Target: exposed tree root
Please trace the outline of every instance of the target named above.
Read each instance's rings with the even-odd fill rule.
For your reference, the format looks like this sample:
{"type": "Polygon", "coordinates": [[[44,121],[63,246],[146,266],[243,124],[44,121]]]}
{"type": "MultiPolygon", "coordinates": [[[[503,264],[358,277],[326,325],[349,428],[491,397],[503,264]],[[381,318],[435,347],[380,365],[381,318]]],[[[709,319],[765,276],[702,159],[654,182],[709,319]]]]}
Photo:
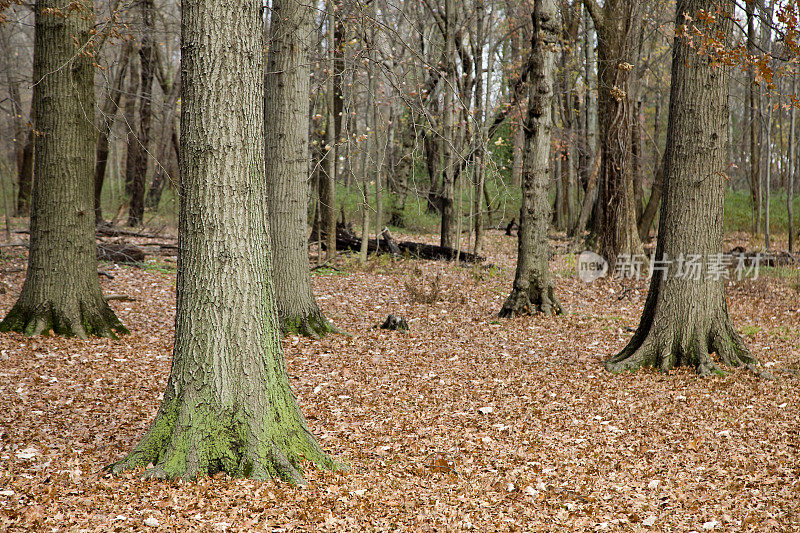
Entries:
{"type": "Polygon", "coordinates": [[[319,468],[330,470],[344,469],[326,454],[308,430],[303,419],[292,415],[288,421],[279,416],[270,417],[264,413],[246,413],[245,409],[215,410],[204,401],[184,402],[172,401],[164,404],[147,433],[127,457],[106,467],[105,470],[117,475],[127,470],[145,467],[145,478],[168,479],[184,478],[188,480],[224,471],[232,477],[262,480],[278,478],[295,485],[305,485],[302,464],[307,461],[319,468]]]}
{"type": "Polygon", "coordinates": [[[529,289],[525,290],[515,287],[504,303],[499,315],[500,318],[509,318],[521,315],[531,315],[537,313],[541,313],[549,316],[562,314],[563,312],[561,305],[555,294],[553,283],[549,282],[545,287],[531,285],[529,289]]]}
{"type": "Polygon", "coordinates": [[[316,339],[321,338],[329,334],[340,334],[343,332],[331,324],[321,312],[317,311],[302,317],[281,317],[280,322],[281,326],[281,330],[284,335],[291,334],[300,335],[316,339]]]}
{"type": "Polygon", "coordinates": [[[650,321],[643,321],[627,346],[617,355],[606,361],[605,368],[612,372],[634,371],[644,367],[653,367],[665,372],[679,366],[692,366],[700,376],[724,375],[721,365],[732,367],[745,367],[757,374],[765,375],[757,369],[758,360],[753,357],[734,328],[725,310],[722,317],[718,317],[705,327],[698,325],[690,328],[683,324],[678,327],[655,328],[650,321]]]}
{"type": "Polygon", "coordinates": [[[128,334],[128,330],[120,321],[105,301],[88,304],[82,301],[70,306],[56,306],[53,302],[47,301],[35,307],[29,307],[20,302],[15,305],[0,324],[0,331],[6,332],[11,331],[19,332],[29,336],[47,335],[52,331],[55,335],[72,336],[85,339],[91,336],[117,338],[117,334],[128,334]]]}

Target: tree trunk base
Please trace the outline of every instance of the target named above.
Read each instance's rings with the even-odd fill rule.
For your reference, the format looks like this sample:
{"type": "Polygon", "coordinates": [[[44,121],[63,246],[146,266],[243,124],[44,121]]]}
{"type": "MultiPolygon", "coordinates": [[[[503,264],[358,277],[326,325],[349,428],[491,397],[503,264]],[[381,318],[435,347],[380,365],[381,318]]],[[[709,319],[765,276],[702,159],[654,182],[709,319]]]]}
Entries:
{"type": "Polygon", "coordinates": [[[605,369],[615,373],[638,370],[643,367],[653,367],[665,372],[679,366],[694,366],[699,376],[724,375],[724,371],[720,368],[720,364],[731,367],[745,367],[757,374],[764,375],[757,368],[758,360],[753,357],[734,328],[726,312],[725,317],[715,318],[710,325],[704,328],[696,326],[692,328],[681,327],[679,331],[672,327],[657,330],[653,327],[647,327],[643,332],[641,326],[627,346],[618,354],[605,362],[605,369]],[[716,358],[711,357],[711,353],[716,354],[716,358]]]}
{"type": "Polygon", "coordinates": [[[273,423],[267,423],[268,416],[248,415],[243,408],[217,409],[204,399],[189,401],[185,399],[164,404],[147,433],[126,458],[105,467],[106,471],[116,475],[128,470],[145,467],[144,477],[158,479],[192,479],[224,472],[233,477],[263,480],[278,478],[295,485],[304,486],[302,463],[306,460],[321,469],[334,470],[343,468],[325,453],[297,415],[284,418],[275,414],[273,423]]]}
{"type": "Polygon", "coordinates": [[[523,315],[532,315],[536,313],[541,313],[550,316],[559,315],[563,313],[561,305],[555,294],[553,283],[549,283],[546,287],[539,288],[533,286],[526,290],[514,288],[509,296],[504,303],[499,315],[500,318],[510,318],[523,315]]]}
{"type": "Polygon", "coordinates": [[[0,324],[0,332],[14,331],[30,336],[46,335],[51,331],[57,335],[85,339],[91,336],[106,337],[116,339],[118,334],[126,334],[130,331],[123,325],[105,301],[88,303],[84,301],[79,301],[72,305],[56,305],[50,300],[35,306],[29,306],[19,302],[15,305],[0,324]]]}
{"type": "Polygon", "coordinates": [[[321,312],[318,311],[304,316],[284,317],[280,317],[281,328],[283,335],[294,334],[317,339],[321,338],[329,334],[338,334],[343,333],[337,328],[331,324],[321,312]]]}

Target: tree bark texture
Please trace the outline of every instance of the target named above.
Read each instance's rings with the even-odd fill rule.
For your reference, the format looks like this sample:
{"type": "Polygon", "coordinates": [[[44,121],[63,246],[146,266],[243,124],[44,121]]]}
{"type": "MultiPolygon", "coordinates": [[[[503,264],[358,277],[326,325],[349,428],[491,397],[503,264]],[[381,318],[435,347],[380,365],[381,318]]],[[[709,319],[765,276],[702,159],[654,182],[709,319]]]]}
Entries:
{"type": "Polygon", "coordinates": [[[643,255],[643,248],[638,234],[634,196],[633,171],[631,152],[633,121],[629,91],[633,59],[642,21],[643,6],[639,3],[626,0],[606,0],[601,10],[595,0],[583,0],[591,13],[597,33],[600,146],[602,154],[598,193],[599,213],[600,217],[595,228],[599,253],[605,257],[611,269],[615,266],[616,258],[621,255],[643,255]]]}
{"type": "MultiPolygon", "coordinates": [[[[717,17],[717,25],[710,25],[697,15],[700,11],[713,12],[719,0],[678,0],[676,34],[673,51],[672,78],[663,195],[655,260],[663,267],[654,271],[641,321],[635,334],[625,349],[606,363],[606,368],[612,371],[634,370],[643,366],[655,367],[665,371],[680,365],[693,366],[701,376],[721,372],[718,363],[730,366],[754,365],[757,361],[751,356],[734,327],[728,314],[724,294],[725,276],[713,274],[706,265],[720,252],[722,243],[725,172],[727,168],[727,123],[728,118],[727,75],[725,69],[708,55],[700,55],[681,34],[685,24],[695,24],[703,32],[721,32],[729,40],[732,24],[729,18],[717,17]],[[680,275],[681,259],[692,255],[699,256],[702,268],[700,275],[680,275]]],[[[733,1],[722,2],[729,13],[733,11],[733,1]]]]}
{"type": "Polygon", "coordinates": [[[501,318],[538,312],[550,315],[562,312],[549,272],[549,247],[547,241],[547,232],[551,216],[551,208],[548,198],[549,165],[551,149],[551,137],[553,125],[552,105],[555,69],[555,57],[560,31],[557,11],[554,0],[535,0],[533,15],[532,57],[534,66],[531,72],[527,121],[525,125],[525,154],[522,179],[523,197],[520,213],[520,228],[518,232],[518,250],[517,267],[512,291],[500,311],[501,318]]]}
{"type": "Polygon", "coordinates": [[[308,212],[307,208],[308,188],[308,110],[309,78],[308,49],[313,28],[313,9],[300,0],[278,0],[273,3],[270,28],[270,42],[265,80],[265,125],[264,138],[266,154],[265,173],[270,220],[272,255],[272,274],[279,318],[284,332],[317,337],[336,331],[319,309],[311,287],[308,253],[308,212]]]}
{"type": "Polygon", "coordinates": [[[113,472],[154,464],[145,475],[160,478],[193,478],[222,471],[236,477],[263,479],[275,476],[302,484],[301,464],[305,460],[326,468],[334,466],[310,433],[291,390],[286,371],[269,268],[269,222],[264,200],[263,71],[261,0],[236,0],[224,3],[184,0],[182,6],[182,66],[181,167],[184,180],[180,200],[176,327],[172,369],[160,409],[146,434],[126,458],[108,468],[113,472]]]}
{"type": "Polygon", "coordinates": [[[129,180],[131,185],[129,217],[127,224],[133,227],[141,225],[143,221],[145,192],[148,163],[150,132],[150,127],[152,116],[152,88],[154,76],[155,62],[153,35],[155,14],[153,0],[141,0],[140,4],[144,29],[139,52],[141,67],[139,121],[136,135],[133,138],[133,143],[129,145],[129,151],[133,150],[132,155],[128,157],[128,166],[129,180]]]}
{"type": "Polygon", "coordinates": [[[116,333],[127,332],[103,297],[97,276],[96,250],[94,228],[92,183],[95,140],[94,133],[94,61],[88,44],[94,22],[93,4],[87,1],[77,2],[74,8],[64,13],[56,0],[37,0],[35,7],[33,115],[35,137],[34,180],[27,275],[19,299],[0,325],[2,331],[18,331],[30,335],[46,334],[52,330],[55,334],[85,338],[90,335],[114,337],[116,333]]]}

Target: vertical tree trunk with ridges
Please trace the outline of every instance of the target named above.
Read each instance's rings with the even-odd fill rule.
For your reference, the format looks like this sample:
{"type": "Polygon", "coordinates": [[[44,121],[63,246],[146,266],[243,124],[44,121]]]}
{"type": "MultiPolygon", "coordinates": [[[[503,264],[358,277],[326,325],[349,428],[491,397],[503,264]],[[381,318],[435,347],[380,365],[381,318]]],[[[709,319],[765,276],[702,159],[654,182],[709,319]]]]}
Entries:
{"type": "MultiPolygon", "coordinates": [[[[732,24],[728,17],[718,16],[716,24],[710,25],[697,15],[702,10],[713,13],[719,4],[718,0],[679,0],[677,8],[676,37],[674,42],[669,117],[663,195],[656,253],[656,261],[670,261],[667,272],[655,269],[639,327],[627,347],[605,364],[610,371],[634,370],[643,366],[655,367],[665,371],[680,365],[693,366],[701,376],[720,372],[718,362],[730,366],[754,365],[757,361],[751,356],[734,327],[728,314],[724,293],[725,279],[721,276],[714,276],[705,268],[699,277],[678,275],[677,258],[698,254],[704,266],[721,252],[727,144],[728,99],[726,93],[728,85],[726,69],[706,55],[699,54],[680,33],[685,24],[694,24],[705,34],[721,32],[729,40],[732,24]],[[716,353],[716,361],[710,355],[716,353]]],[[[722,2],[727,13],[733,13],[733,1],[722,2]]]]}
{"type": "Polygon", "coordinates": [[[593,231],[599,253],[606,258],[612,270],[619,255],[643,255],[643,249],[637,229],[631,154],[633,119],[629,92],[630,74],[633,67],[635,47],[640,31],[643,6],[639,3],[626,0],[606,0],[601,9],[596,0],[583,0],[589,10],[596,28],[598,43],[598,103],[600,134],[600,147],[602,155],[598,188],[599,215],[594,224],[593,231]]]}
{"type": "Polygon", "coordinates": [[[530,81],[528,112],[525,128],[525,154],[522,179],[523,195],[518,236],[518,250],[517,267],[512,292],[506,300],[500,313],[501,318],[538,312],[550,315],[560,314],[562,310],[549,274],[549,247],[547,241],[547,232],[551,216],[551,208],[548,198],[549,166],[553,122],[552,105],[555,68],[555,56],[560,30],[557,11],[553,0],[535,0],[533,18],[532,56],[533,64],[530,81]]]}
{"type": "Polygon", "coordinates": [[[154,75],[155,59],[153,38],[155,13],[152,0],[141,0],[142,19],[144,28],[139,54],[141,66],[140,104],[138,129],[132,144],[129,144],[129,150],[133,150],[133,156],[128,158],[128,164],[133,165],[126,170],[131,174],[130,206],[127,224],[131,226],[139,226],[143,223],[145,191],[147,174],[150,133],[150,127],[152,115],[152,88],[154,75]]]}
{"type": "Polygon", "coordinates": [[[165,478],[190,478],[222,471],[234,476],[261,479],[276,476],[302,484],[301,466],[304,460],[325,467],[334,467],[309,431],[289,385],[279,334],[272,284],[270,277],[268,213],[265,209],[263,123],[263,62],[260,0],[236,0],[224,3],[184,0],[182,7],[182,83],[181,160],[183,182],[179,223],[179,259],[175,343],[172,368],[160,410],[147,433],[126,458],[110,467],[113,472],[154,464],[146,475],[165,478]]]}
{"type": "Polygon", "coordinates": [[[60,12],[61,4],[53,0],[37,0],[35,7],[34,75],[33,103],[35,136],[34,181],[27,276],[19,299],[0,325],[2,331],[18,331],[30,335],[46,334],[52,330],[57,334],[85,338],[90,335],[114,337],[116,332],[126,331],[103,297],[97,276],[93,199],[94,123],[94,61],[89,43],[94,22],[93,4],[87,1],[77,2],[75,10],[60,12]]]}
{"type": "Polygon", "coordinates": [[[299,0],[276,0],[272,7],[264,105],[267,197],[269,209],[272,251],[272,276],[275,288],[278,312],[284,332],[317,337],[336,331],[319,309],[311,287],[308,254],[307,174],[308,170],[308,105],[309,83],[308,49],[313,28],[313,9],[299,0]]]}

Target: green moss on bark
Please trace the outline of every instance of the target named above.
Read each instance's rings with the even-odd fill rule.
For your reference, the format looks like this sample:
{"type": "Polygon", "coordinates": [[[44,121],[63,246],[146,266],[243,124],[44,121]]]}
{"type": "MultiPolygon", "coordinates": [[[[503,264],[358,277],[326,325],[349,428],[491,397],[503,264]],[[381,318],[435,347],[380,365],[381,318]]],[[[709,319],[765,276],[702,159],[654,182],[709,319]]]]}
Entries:
{"type": "Polygon", "coordinates": [[[300,335],[316,339],[321,338],[329,334],[338,334],[342,332],[330,323],[321,312],[320,312],[301,317],[281,317],[281,330],[284,335],[291,334],[300,335]]]}
{"type": "Polygon", "coordinates": [[[95,305],[90,305],[83,302],[70,306],[73,310],[66,309],[62,306],[58,307],[51,302],[46,302],[35,307],[29,306],[25,303],[19,300],[0,324],[0,331],[4,332],[15,331],[29,336],[48,335],[51,331],[57,335],[85,339],[90,336],[107,337],[116,339],[119,334],[126,334],[130,332],[119,320],[105,301],[95,305]]]}

